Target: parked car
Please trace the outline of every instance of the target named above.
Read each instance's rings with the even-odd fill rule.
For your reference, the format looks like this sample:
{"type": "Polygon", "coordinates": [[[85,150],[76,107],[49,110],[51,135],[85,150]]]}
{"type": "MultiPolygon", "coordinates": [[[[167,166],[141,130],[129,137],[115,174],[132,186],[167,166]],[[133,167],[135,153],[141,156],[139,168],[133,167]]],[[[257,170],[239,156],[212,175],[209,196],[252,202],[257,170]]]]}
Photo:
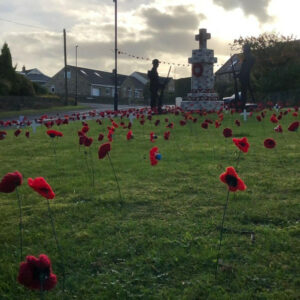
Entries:
{"type": "Polygon", "coordinates": [[[258,105],[255,103],[246,103],[245,105],[246,111],[253,111],[257,109],[258,105]]]}
{"type": "MultiPolygon", "coordinates": [[[[235,94],[234,94],[229,97],[223,97],[224,105],[228,105],[229,104],[233,101],[235,100],[235,94]]],[[[241,92],[239,92],[239,99],[241,99],[241,92]]]]}

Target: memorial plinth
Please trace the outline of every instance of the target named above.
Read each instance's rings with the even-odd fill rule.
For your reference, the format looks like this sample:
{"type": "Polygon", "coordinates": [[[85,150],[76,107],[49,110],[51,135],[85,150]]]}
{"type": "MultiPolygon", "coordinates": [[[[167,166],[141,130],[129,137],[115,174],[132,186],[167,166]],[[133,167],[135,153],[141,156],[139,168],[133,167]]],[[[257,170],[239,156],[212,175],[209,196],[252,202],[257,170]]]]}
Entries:
{"type": "Polygon", "coordinates": [[[207,111],[218,110],[223,107],[223,101],[219,101],[218,94],[214,92],[213,87],[214,87],[214,83],[213,64],[217,62],[217,58],[214,55],[214,51],[207,48],[207,40],[211,38],[210,34],[206,32],[206,29],[200,29],[199,34],[195,36],[196,41],[199,41],[199,49],[193,50],[191,59],[189,57],[189,62],[192,66],[191,88],[191,92],[187,96],[187,101],[182,101],[181,106],[184,110],[205,110],[207,111]]]}

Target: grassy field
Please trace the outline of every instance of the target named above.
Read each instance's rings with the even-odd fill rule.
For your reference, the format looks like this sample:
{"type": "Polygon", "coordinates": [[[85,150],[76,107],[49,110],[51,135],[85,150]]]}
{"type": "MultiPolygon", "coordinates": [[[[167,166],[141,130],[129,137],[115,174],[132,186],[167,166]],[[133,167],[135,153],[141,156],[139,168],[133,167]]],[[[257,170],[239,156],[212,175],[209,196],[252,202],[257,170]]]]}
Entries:
{"type": "MultiPolygon", "coordinates": [[[[9,129],[8,136],[0,142],[0,176],[17,170],[23,174],[24,182],[19,189],[23,204],[23,225],[24,229],[23,256],[45,253],[52,259],[53,271],[58,277],[59,282],[55,289],[45,295],[45,299],[284,299],[299,299],[299,257],[300,143],[299,132],[287,132],[287,126],[297,119],[290,114],[282,118],[283,134],[274,132],[275,125],[269,121],[272,112],[268,112],[263,122],[257,122],[255,115],[244,123],[238,114],[225,114],[221,127],[216,129],[212,124],[206,131],[200,125],[207,117],[215,121],[217,114],[199,117],[196,123],[190,121],[184,126],[178,125],[183,116],[155,116],[142,127],[136,119],[132,128],[135,139],[126,141],[127,130],[120,128],[116,129],[110,155],[121,189],[123,202],[121,206],[117,185],[108,157],[99,161],[97,154],[98,147],[106,140],[108,119],[101,126],[93,120],[88,122],[91,130],[87,134],[95,139],[85,155],[83,148],[79,149],[77,132],[82,126],[81,121],[53,128],[63,132],[64,136],[56,140],[56,158],[54,154],[52,141],[46,134],[46,128],[39,127],[27,140],[23,131],[17,139],[9,129]],[[218,179],[227,166],[237,166],[238,151],[230,138],[224,139],[222,132],[225,127],[231,128],[235,137],[247,137],[250,144],[249,152],[240,156],[238,173],[248,187],[244,192],[231,193],[226,217],[221,256],[224,266],[220,266],[217,278],[214,276],[222,216],[228,188],[218,179]],[[51,202],[58,237],[63,251],[66,273],[66,291],[62,293],[62,265],[53,236],[47,208],[47,201],[27,186],[27,178],[44,177],[57,195],[51,202]],[[157,145],[163,158],[155,167],[150,165],[149,150],[157,145]],[[274,149],[264,149],[263,140],[269,137],[275,138],[277,145],[274,149]],[[149,139],[149,132],[153,130],[158,137],[154,144],[149,139]],[[175,124],[173,129],[166,129],[165,117],[175,124]],[[169,141],[164,140],[163,133],[168,130],[172,131],[169,141]],[[105,133],[105,140],[98,143],[97,138],[100,132],[105,133]],[[95,186],[92,185],[91,165],[95,174],[95,186]],[[161,119],[160,126],[154,127],[154,121],[161,119]],[[240,128],[233,123],[237,119],[241,120],[240,128]],[[241,233],[254,231],[255,239],[248,234],[241,233]]],[[[19,212],[16,193],[6,194],[0,195],[0,299],[39,299],[39,293],[27,290],[16,281],[20,260],[19,233],[19,212]]]]}
{"type": "Polygon", "coordinates": [[[84,109],[88,109],[88,107],[82,105],[74,106],[71,105],[67,106],[58,106],[49,108],[41,109],[28,109],[24,110],[6,111],[0,111],[0,119],[9,118],[13,117],[20,116],[41,115],[45,113],[49,113],[62,112],[67,111],[84,109]]]}

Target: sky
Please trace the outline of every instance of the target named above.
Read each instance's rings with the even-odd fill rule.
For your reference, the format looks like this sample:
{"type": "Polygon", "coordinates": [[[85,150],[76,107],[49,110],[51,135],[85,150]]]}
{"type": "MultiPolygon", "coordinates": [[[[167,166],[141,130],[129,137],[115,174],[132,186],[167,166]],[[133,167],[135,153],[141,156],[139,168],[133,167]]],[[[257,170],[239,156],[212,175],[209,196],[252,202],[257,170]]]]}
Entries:
{"type": "MultiPolygon", "coordinates": [[[[160,65],[158,71],[161,76],[166,76],[171,63],[171,77],[176,79],[191,76],[191,67],[187,66],[193,49],[199,49],[199,43],[194,39],[200,28],[206,28],[211,35],[211,39],[207,43],[209,49],[213,49],[218,61],[214,67],[215,71],[226,61],[231,53],[230,44],[239,37],[256,36],[264,32],[273,32],[300,38],[300,20],[299,16],[300,0],[118,0],[118,49],[122,54],[118,55],[118,73],[128,75],[135,71],[146,73],[152,67],[151,63],[152,59],[156,58],[167,63],[160,65]]],[[[75,48],[78,44],[78,66],[110,72],[114,69],[114,43],[115,39],[114,30],[115,3],[111,0],[0,0],[0,47],[7,41],[13,58],[13,63],[19,71],[24,64],[26,69],[37,68],[48,76],[53,76],[64,67],[63,36],[63,28],[67,33],[67,63],[75,66],[75,48]]]]}

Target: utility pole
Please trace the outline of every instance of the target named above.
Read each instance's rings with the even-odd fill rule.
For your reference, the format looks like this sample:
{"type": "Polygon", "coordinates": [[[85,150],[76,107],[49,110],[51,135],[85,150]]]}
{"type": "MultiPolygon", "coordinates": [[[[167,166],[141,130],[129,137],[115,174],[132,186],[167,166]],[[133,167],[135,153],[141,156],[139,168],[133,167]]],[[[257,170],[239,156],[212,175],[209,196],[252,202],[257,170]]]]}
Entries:
{"type": "Polygon", "coordinates": [[[64,62],[65,68],[64,66],[65,82],[65,100],[64,104],[67,105],[68,105],[68,90],[67,73],[67,61],[66,44],[66,31],[67,30],[63,29],[64,43],[64,62]]]}
{"type": "Polygon", "coordinates": [[[78,45],[75,46],[76,60],[76,64],[75,79],[75,106],[79,105],[78,104],[78,83],[77,68],[77,53],[78,45]]]}
{"type": "Polygon", "coordinates": [[[114,111],[117,111],[118,109],[118,92],[117,87],[118,83],[117,78],[117,50],[118,52],[117,45],[117,0],[113,0],[113,1],[115,4],[115,62],[114,77],[115,85],[114,102],[114,111]]]}

